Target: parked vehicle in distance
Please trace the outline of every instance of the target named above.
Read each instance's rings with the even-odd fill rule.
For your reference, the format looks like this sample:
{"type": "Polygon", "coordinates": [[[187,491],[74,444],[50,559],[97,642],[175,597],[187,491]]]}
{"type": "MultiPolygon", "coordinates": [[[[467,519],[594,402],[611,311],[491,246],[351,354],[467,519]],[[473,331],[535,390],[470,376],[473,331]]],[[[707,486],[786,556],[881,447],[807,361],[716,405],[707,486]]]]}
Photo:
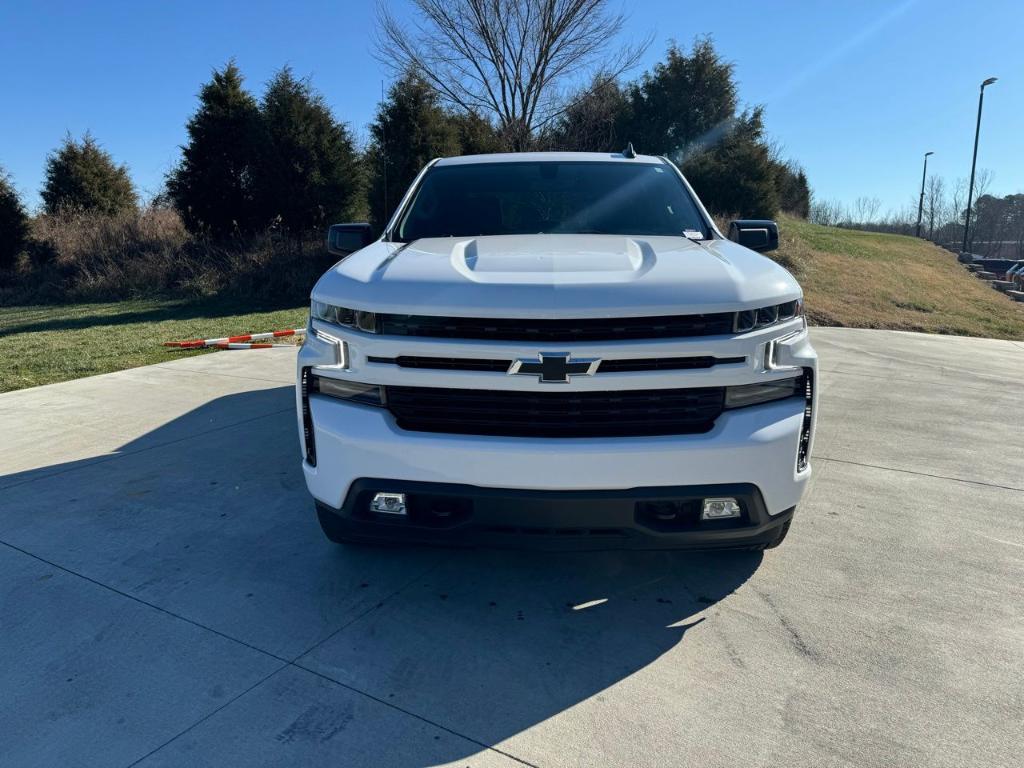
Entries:
{"type": "Polygon", "coordinates": [[[621,154],[543,153],[469,156],[434,160],[418,175],[379,239],[363,224],[334,225],[329,231],[328,248],[342,258],[313,287],[309,329],[298,359],[296,398],[305,477],[326,536],[337,543],[394,541],[497,545],[527,542],[553,548],[775,547],[784,539],[811,471],[809,462],[817,410],[816,355],[808,339],[801,288],[787,271],[760,253],[778,247],[778,227],[771,221],[734,221],[723,237],[679,170],[665,158],[636,155],[631,148],[621,154]]]}
{"type": "Polygon", "coordinates": [[[1009,270],[1018,263],[1012,259],[990,258],[975,258],[973,261],[963,262],[972,265],[976,265],[975,268],[994,275],[998,279],[1009,279],[1006,275],[1009,270]]]}
{"type": "Polygon", "coordinates": [[[1006,271],[1005,279],[1014,283],[1018,290],[1024,290],[1024,260],[1020,260],[1006,271]]]}

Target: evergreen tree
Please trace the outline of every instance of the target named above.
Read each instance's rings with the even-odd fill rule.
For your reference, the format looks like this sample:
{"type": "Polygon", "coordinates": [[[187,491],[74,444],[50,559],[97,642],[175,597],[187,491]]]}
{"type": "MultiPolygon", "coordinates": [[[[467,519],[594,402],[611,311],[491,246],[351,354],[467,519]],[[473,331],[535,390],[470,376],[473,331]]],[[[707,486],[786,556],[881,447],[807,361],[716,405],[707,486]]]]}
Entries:
{"type": "Polygon", "coordinates": [[[784,163],[773,160],[773,166],[776,178],[775,185],[778,192],[780,209],[784,211],[803,218],[807,218],[809,213],[811,193],[806,175],[803,169],[792,161],[784,163]]]}
{"type": "Polygon", "coordinates": [[[509,151],[491,122],[477,113],[456,113],[451,118],[458,134],[459,154],[464,155],[486,154],[509,151]]]}
{"type": "Polygon", "coordinates": [[[666,59],[629,88],[629,106],[623,113],[618,131],[623,141],[631,141],[639,152],[669,156],[680,166],[707,207],[716,213],[771,218],[779,208],[778,174],[765,140],[761,107],[738,115],[738,101],[733,66],[722,59],[709,39],[697,40],[689,54],[670,44],[666,59]]]}
{"type": "Polygon", "coordinates": [[[260,129],[260,113],[255,98],[243,88],[243,75],[232,60],[221,70],[215,70],[211,80],[202,87],[199,96],[200,106],[187,124],[188,143],[182,147],[182,160],[166,179],[168,194],[190,230],[222,237],[238,232],[245,233],[258,228],[261,223],[254,195],[254,166],[260,129]]]}
{"type": "Polygon", "coordinates": [[[116,165],[110,154],[103,150],[90,134],[86,133],[81,142],[77,142],[68,134],[61,146],[47,157],[45,184],[41,192],[45,210],[49,213],[65,208],[111,214],[136,207],[136,194],[126,166],[116,165]]]}
{"type": "Polygon", "coordinates": [[[29,233],[29,221],[23,205],[10,177],[4,170],[0,167],[0,270],[10,268],[13,264],[18,254],[26,247],[29,233]]]}
{"type": "Polygon", "coordinates": [[[263,133],[260,154],[255,175],[258,199],[264,219],[278,222],[283,229],[296,237],[321,230],[328,224],[345,220],[360,212],[363,183],[361,164],[346,126],[336,121],[321,95],[314,90],[308,79],[297,79],[286,66],[276,74],[269,84],[261,103],[263,133]]]}
{"type": "Polygon", "coordinates": [[[626,93],[615,80],[601,77],[595,80],[587,90],[577,96],[556,124],[544,143],[552,149],[566,151],[615,152],[622,150],[631,138],[620,135],[629,117],[630,105],[626,93]]]}
{"type": "Polygon", "coordinates": [[[693,155],[682,164],[682,170],[709,210],[728,215],[733,214],[748,218],[773,218],[779,209],[779,198],[776,186],[776,175],[768,148],[764,142],[761,109],[757,108],[751,112],[742,114],[728,125],[719,139],[708,148],[693,155]]]}
{"type": "Polygon", "coordinates": [[[670,45],[664,62],[660,62],[629,89],[630,111],[624,118],[622,127],[623,137],[644,153],[679,157],[696,153],[720,139],[730,125],[738,110],[737,91],[733,76],[733,66],[719,56],[709,38],[696,41],[689,56],[674,44],[670,45]]]}
{"type": "Polygon", "coordinates": [[[415,73],[408,73],[390,87],[386,101],[379,106],[375,122],[370,127],[371,141],[366,160],[370,181],[368,198],[371,223],[379,230],[385,225],[410,184],[425,165],[434,158],[459,154],[460,140],[458,125],[441,105],[434,89],[415,73]]]}

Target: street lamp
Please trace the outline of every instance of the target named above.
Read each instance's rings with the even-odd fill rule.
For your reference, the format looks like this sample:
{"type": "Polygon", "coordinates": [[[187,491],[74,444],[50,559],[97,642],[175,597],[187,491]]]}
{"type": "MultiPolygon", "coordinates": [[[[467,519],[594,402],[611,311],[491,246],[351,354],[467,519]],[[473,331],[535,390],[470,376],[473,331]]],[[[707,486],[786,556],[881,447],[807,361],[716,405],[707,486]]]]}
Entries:
{"type": "Polygon", "coordinates": [[[925,152],[924,159],[924,168],[922,176],[921,192],[920,195],[918,216],[916,228],[916,235],[919,239],[921,235],[921,229],[923,210],[923,205],[925,190],[925,182],[926,178],[928,157],[934,153],[933,151],[925,152]]]}
{"type": "Polygon", "coordinates": [[[967,253],[968,245],[971,211],[973,192],[973,187],[975,176],[975,171],[983,101],[985,87],[997,81],[997,77],[991,77],[981,82],[977,119],[976,130],[967,204],[962,251],[967,253]]]}

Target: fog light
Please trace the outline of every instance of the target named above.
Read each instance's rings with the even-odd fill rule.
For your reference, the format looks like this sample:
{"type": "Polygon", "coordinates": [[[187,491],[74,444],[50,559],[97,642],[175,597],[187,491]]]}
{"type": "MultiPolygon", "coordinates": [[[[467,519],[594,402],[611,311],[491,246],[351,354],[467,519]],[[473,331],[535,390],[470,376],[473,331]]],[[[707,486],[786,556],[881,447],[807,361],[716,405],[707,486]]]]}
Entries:
{"type": "Polygon", "coordinates": [[[406,501],[404,493],[394,493],[383,492],[375,494],[370,504],[370,511],[381,514],[406,515],[406,501]]]}
{"type": "Polygon", "coordinates": [[[723,519],[739,517],[741,510],[739,505],[734,498],[707,498],[703,500],[703,506],[701,518],[703,520],[723,519]]]}

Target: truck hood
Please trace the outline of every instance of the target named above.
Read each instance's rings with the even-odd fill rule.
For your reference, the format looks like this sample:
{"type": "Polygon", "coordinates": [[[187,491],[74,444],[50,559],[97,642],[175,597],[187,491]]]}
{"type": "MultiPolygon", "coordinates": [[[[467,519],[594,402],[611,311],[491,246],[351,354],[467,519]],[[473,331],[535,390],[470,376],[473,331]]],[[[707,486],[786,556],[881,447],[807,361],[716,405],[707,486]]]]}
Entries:
{"type": "Polygon", "coordinates": [[[731,241],[719,239],[696,242],[683,237],[636,237],[601,235],[550,234],[421,239],[407,244],[378,241],[342,260],[321,277],[313,290],[313,299],[327,303],[381,313],[440,315],[471,317],[617,317],[707,313],[752,308],[792,300],[803,295],[794,278],[776,263],[731,241]]]}

